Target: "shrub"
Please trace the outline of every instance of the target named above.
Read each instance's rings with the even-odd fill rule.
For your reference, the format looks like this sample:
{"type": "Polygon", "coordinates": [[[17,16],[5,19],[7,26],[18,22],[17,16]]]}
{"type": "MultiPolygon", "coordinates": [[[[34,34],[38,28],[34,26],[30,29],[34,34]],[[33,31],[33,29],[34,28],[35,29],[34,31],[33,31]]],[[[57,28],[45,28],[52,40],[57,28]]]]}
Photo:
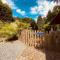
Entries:
{"type": "Polygon", "coordinates": [[[0,37],[7,37],[12,36],[16,34],[18,30],[18,27],[16,23],[14,22],[9,24],[7,23],[6,23],[1,27],[0,32],[0,37]]]}

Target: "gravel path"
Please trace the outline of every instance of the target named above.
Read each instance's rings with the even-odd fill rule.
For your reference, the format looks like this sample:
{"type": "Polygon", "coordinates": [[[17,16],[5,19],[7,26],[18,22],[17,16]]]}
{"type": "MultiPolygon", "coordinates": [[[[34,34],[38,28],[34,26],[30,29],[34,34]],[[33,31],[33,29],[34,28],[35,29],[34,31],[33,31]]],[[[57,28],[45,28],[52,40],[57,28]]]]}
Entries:
{"type": "Polygon", "coordinates": [[[46,58],[45,53],[42,52],[35,49],[36,48],[31,47],[27,47],[23,52],[22,54],[18,56],[17,60],[46,60],[46,58]]]}
{"type": "Polygon", "coordinates": [[[0,43],[0,60],[16,60],[18,53],[20,55],[26,47],[26,45],[21,42],[17,40],[17,41],[12,42],[0,43]]]}
{"type": "Polygon", "coordinates": [[[22,54],[18,56],[16,60],[60,60],[60,52],[56,52],[47,50],[36,50],[35,48],[31,47],[27,47],[23,52],[22,54]]]}

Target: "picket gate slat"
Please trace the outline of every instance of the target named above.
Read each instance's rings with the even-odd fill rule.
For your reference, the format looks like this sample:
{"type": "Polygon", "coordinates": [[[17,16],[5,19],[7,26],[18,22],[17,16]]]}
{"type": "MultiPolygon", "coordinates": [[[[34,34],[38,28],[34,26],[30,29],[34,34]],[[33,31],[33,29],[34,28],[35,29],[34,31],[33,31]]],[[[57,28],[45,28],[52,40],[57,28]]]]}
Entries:
{"type": "Polygon", "coordinates": [[[36,31],[25,29],[27,30],[23,30],[21,33],[21,34],[20,38],[21,36],[20,40],[29,46],[34,46],[35,48],[38,43],[40,44],[43,44],[44,38],[44,36],[37,36],[36,33],[40,31],[36,31]]]}

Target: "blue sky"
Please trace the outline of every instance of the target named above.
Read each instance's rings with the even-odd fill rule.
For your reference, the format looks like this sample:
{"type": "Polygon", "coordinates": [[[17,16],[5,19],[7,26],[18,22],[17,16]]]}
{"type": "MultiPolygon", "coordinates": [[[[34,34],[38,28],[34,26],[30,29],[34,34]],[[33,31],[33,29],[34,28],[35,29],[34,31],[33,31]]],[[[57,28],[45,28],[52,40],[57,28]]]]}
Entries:
{"type": "Polygon", "coordinates": [[[46,16],[49,10],[53,11],[52,10],[53,8],[56,4],[57,3],[52,0],[2,0],[2,2],[7,4],[11,7],[13,16],[23,18],[24,17],[28,17],[32,18],[36,20],[39,15],[44,16],[46,16]]]}

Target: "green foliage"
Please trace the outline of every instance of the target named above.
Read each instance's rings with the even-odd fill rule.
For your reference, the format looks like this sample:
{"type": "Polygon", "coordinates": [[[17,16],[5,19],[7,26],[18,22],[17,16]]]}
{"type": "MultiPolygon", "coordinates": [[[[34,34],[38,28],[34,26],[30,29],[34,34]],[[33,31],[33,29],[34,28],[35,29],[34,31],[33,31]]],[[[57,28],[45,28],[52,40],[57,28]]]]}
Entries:
{"type": "Polygon", "coordinates": [[[8,5],[1,3],[0,6],[0,20],[1,20],[5,22],[9,22],[14,21],[12,17],[12,13],[11,9],[8,5]]]}
{"type": "Polygon", "coordinates": [[[49,9],[46,19],[47,18],[45,22],[46,23],[51,22],[51,21],[60,11],[60,6],[56,6],[54,7],[52,13],[49,9]]]}
{"type": "Polygon", "coordinates": [[[1,0],[0,0],[0,4],[2,4],[1,0]]]}
{"type": "Polygon", "coordinates": [[[22,22],[27,23],[31,23],[33,19],[29,18],[24,18],[23,17],[22,22]]]}
{"type": "Polygon", "coordinates": [[[51,13],[54,13],[56,16],[60,11],[60,6],[56,5],[58,6],[56,6],[53,8],[53,12],[51,13]]]}
{"type": "Polygon", "coordinates": [[[33,20],[30,18],[21,18],[15,17],[14,20],[15,18],[15,23],[19,25],[18,26],[20,30],[24,29],[29,28],[30,24],[33,20]]]}
{"type": "Polygon", "coordinates": [[[30,24],[26,23],[24,24],[24,28],[29,28],[30,24]]]}
{"type": "Polygon", "coordinates": [[[54,14],[50,11],[48,11],[47,18],[45,22],[46,23],[50,22],[51,20],[54,16],[54,14]]]}
{"type": "Polygon", "coordinates": [[[49,26],[49,23],[45,24],[42,26],[45,28],[49,26]]]}
{"type": "Polygon", "coordinates": [[[0,32],[0,37],[7,37],[12,36],[16,34],[17,34],[18,30],[19,29],[17,24],[14,22],[12,23],[8,24],[10,23],[6,23],[1,27],[0,32]]]}
{"type": "Polygon", "coordinates": [[[34,30],[38,30],[38,27],[36,22],[34,21],[33,20],[30,24],[30,27],[34,30]]]}
{"type": "Polygon", "coordinates": [[[0,23],[0,30],[4,25],[4,24],[1,20],[0,23]]]}
{"type": "Polygon", "coordinates": [[[20,26],[19,24],[20,29],[24,29],[29,28],[30,24],[28,23],[26,23],[20,22],[20,26]]]}
{"type": "Polygon", "coordinates": [[[46,18],[43,18],[44,22],[45,20],[45,25],[44,23],[43,27],[49,29],[47,28],[51,29],[49,27],[51,26],[49,24],[53,18],[60,12],[60,6],[55,6],[52,11],[49,10],[47,15],[46,18]]]}
{"type": "Polygon", "coordinates": [[[45,24],[44,18],[43,18],[40,16],[38,16],[37,22],[38,28],[39,30],[43,28],[44,22],[45,24]]]}

